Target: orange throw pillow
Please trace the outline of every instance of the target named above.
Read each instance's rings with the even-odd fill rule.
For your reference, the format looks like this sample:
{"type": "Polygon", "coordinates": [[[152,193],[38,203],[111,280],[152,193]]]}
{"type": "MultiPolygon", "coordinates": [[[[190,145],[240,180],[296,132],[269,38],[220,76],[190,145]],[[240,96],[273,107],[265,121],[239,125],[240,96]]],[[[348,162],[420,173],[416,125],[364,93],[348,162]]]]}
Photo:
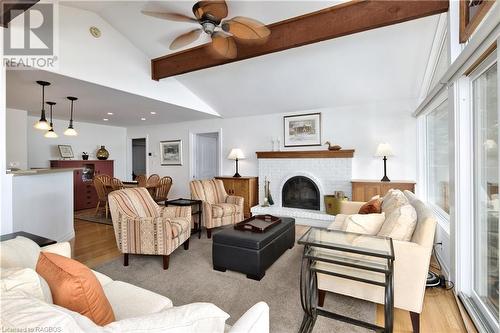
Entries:
{"type": "Polygon", "coordinates": [[[381,206],[382,202],[380,198],[374,198],[376,199],[372,199],[363,205],[360,209],[358,213],[361,214],[373,214],[371,213],[380,214],[381,212],[381,206]]]}
{"type": "Polygon", "coordinates": [[[52,253],[47,253],[41,252],[36,267],[36,272],[42,276],[47,282],[51,290],[54,304],[58,305],[81,314],[89,318],[97,325],[104,326],[115,321],[114,313],[101,285],[90,269],[84,265],[72,259],[52,253]]]}

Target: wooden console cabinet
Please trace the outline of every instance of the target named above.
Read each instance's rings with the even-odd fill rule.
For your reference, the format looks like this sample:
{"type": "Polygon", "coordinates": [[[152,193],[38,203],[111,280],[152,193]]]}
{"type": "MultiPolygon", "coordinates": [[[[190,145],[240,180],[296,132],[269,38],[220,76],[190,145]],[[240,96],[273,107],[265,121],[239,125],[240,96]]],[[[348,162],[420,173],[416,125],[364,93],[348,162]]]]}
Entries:
{"type": "Polygon", "coordinates": [[[360,201],[365,202],[370,200],[373,196],[378,195],[382,196],[386,194],[390,189],[408,190],[415,193],[415,182],[409,181],[395,181],[385,182],[370,180],[352,180],[352,201],[360,201]]]}
{"type": "Polygon", "coordinates": [[[52,160],[50,163],[51,168],[82,168],[79,170],[74,170],[74,210],[80,210],[92,208],[95,208],[97,204],[97,194],[93,185],[94,176],[102,174],[105,175],[114,176],[114,160],[86,160],[88,161],[80,160],[52,160]]]}
{"type": "Polygon", "coordinates": [[[258,204],[258,177],[240,177],[222,176],[220,177],[214,177],[223,181],[226,192],[230,195],[240,196],[244,198],[244,217],[247,218],[251,216],[250,208],[258,204]]]}

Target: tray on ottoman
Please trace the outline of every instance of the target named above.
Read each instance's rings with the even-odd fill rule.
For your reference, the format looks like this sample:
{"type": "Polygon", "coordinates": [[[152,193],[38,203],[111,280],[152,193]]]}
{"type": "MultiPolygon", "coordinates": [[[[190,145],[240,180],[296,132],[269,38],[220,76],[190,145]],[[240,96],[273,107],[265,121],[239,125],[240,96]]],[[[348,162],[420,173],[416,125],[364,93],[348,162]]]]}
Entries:
{"type": "Polygon", "coordinates": [[[237,223],[234,227],[234,229],[241,230],[246,230],[254,232],[258,232],[260,233],[265,232],[269,229],[278,224],[281,223],[281,219],[278,217],[266,214],[267,215],[261,215],[253,216],[241,222],[237,223]]]}
{"type": "Polygon", "coordinates": [[[238,230],[233,228],[226,228],[214,234],[212,250],[213,266],[214,270],[224,271],[227,269],[240,272],[246,274],[248,278],[259,280],[264,277],[266,269],[270,267],[287,249],[291,249],[295,243],[295,219],[283,217],[280,223],[262,233],[238,230]]]}

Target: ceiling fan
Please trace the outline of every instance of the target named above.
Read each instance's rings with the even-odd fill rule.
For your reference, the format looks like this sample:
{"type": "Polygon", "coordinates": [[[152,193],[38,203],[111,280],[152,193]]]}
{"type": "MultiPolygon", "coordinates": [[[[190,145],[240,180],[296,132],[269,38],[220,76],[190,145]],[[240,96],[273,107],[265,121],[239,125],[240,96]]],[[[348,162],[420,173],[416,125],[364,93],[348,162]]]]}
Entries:
{"type": "Polygon", "coordinates": [[[206,1],[200,1],[195,4],[192,9],[195,18],[183,14],[166,12],[142,11],[143,14],[153,17],[172,21],[198,23],[201,27],[190,31],[175,38],[170,45],[170,50],[175,50],[183,47],[197,40],[203,32],[207,34],[211,37],[213,50],[219,55],[226,58],[235,58],[237,54],[237,50],[235,38],[239,41],[249,43],[255,43],[265,41],[270,34],[270,30],[262,23],[254,19],[242,16],[238,16],[231,19],[224,20],[228,15],[228,7],[224,0],[210,0],[206,1]]]}

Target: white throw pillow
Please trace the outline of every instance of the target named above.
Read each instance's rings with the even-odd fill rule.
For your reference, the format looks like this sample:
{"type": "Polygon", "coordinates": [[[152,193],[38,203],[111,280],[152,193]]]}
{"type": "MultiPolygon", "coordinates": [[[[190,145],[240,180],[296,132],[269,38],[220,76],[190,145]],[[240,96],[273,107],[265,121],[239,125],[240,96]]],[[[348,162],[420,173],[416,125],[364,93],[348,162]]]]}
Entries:
{"type": "Polygon", "coordinates": [[[28,268],[35,269],[38,259],[40,251],[40,247],[33,241],[24,237],[19,236],[14,239],[0,242],[0,267],[5,268],[28,268]]]}
{"type": "Polygon", "coordinates": [[[387,215],[386,219],[380,230],[378,234],[380,236],[390,237],[394,240],[410,241],[416,226],[417,220],[417,214],[415,208],[410,204],[406,204],[396,209],[391,213],[387,215]]]}
{"type": "Polygon", "coordinates": [[[2,310],[1,321],[1,325],[2,331],[21,332],[37,332],[52,329],[52,332],[68,333],[93,332],[86,329],[82,330],[76,321],[60,307],[46,303],[19,290],[15,290],[2,293],[0,297],[0,306],[2,310]]]}
{"type": "Polygon", "coordinates": [[[356,214],[347,216],[345,220],[343,225],[342,230],[348,232],[361,234],[376,235],[379,231],[385,220],[385,213],[375,214],[356,214]]]}
{"type": "Polygon", "coordinates": [[[382,212],[386,213],[387,216],[393,212],[395,210],[400,207],[409,203],[409,202],[404,193],[399,190],[390,190],[387,195],[383,199],[381,208],[382,212]]]}
{"type": "Polygon", "coordinates": [[[0,291],[5,292],[16,290],[22,291],[27,294],[41,300],[51,304],[52,302],[52,295],[47,283],[41,276],[39,276],[35,270],[28,268],[3,268],[0,273],[0,291]]]}
{"type": "Polygon", "coordinates": [[[327,229],[332,230],[341,230],[344,224],[345,219],[349,216],[348,215],[342,214],[337,214],[335,217],[334,221],[327,227],[327,229]]]}
{"type": "Polygon", "coordinates": [[[224,332],[225,322],[230,316],[212,303],[193,303],[182,306],[169,308],[160,312],[138,317],[120,320],[109,324],[103,327],[106,331],[126,333],[140,332],[159,333],[178,333],[201,332],[211,333],[214,332],[224,332]]]}

